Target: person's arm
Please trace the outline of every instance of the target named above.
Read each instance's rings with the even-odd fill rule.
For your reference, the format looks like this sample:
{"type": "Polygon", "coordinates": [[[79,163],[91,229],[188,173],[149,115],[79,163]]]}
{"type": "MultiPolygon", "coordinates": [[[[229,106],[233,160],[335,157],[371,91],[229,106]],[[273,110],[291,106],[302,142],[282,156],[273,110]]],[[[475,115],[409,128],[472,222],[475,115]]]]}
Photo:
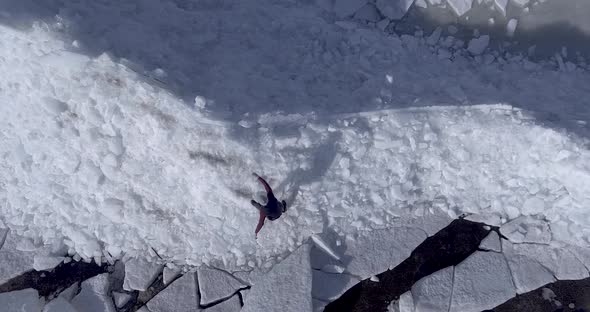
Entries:
{"type": "Polygon", "coordinates": [[[272,189],[271,188],[265,180],[261,177],[255,173],[252,174],[256,177],[257,177],[258,181],[260,181],[260,183],[262,183],[267,193],[272,193],[272,189]]]}

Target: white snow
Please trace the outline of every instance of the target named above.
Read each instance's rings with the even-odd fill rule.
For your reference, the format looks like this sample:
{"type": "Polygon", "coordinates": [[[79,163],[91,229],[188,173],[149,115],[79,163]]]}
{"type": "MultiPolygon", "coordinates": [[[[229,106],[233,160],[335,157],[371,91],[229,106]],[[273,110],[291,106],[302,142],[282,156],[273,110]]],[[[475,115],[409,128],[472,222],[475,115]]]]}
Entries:
{"type": "Polygon", "coordinates": [[[309,258],[310,256],[310,244],[304,244],[282,262],[276,265],[251,288],[241,311],[246,312],[270,311],[280,307],[281,311],[288,312],[303,312],[312,310],[312,301],[311,297],[312,281],[312,272],[309,258]]]}
{"type": "Polygon", "coordinates": [[[421,279],[412,286],[411,293],[413,297],[413,301],[415,306],[415,311],[428,311],[432,312],[439,311],[449,311],[449,307],[451,300],[451,292],[453,288],[453,275],[454,267],[447,267],[421,279]]]}
{"type": "Polygon", "coordinates": [[[503,255],[499,253],[477,251],[455,267],[451,303],[449,311],[480,311],[493,308],[502,303],[515,296],[516,292],[512,279],[510,270],[503,255]]]}
{"type": "Polygon", "coordinates": [[[347,17],[352,15],[366,4],[367,4],[367,0],[334,0],[333,8],[336,15],[341,18],[347,17]]]}
{"type": "Polygon", "coordinates": [[[0,306],[3,311],[26,312],[41,312],[41,308],[43,307],[43,302],[39,298],[38,292],[33,289],[27,289],[23,290],[3,293],[0,293],[0,306]]]}
{"type": "Polygon", "coordinates": [[[134,290],[145,291],[154,281],[163,269],[163,266],[158,264],[154,262],[149,262],[142,258],[134,258],[129,260],[125,264],[125,277],[123,287],[124,289],[129,291],[134,290]]]}
{"type": "Polygon", "coordinates": [[[350,288],[360,282],[359,279],[349,274],[327,273],[313,269],[312,274],[313,279],[312,282],[312,297],[323,301],[330,302],[338,298],[350,288]]]}
{"type": "Polygon", "coordinates": [[[45,312],[78,312],[67,300],[62,297],[58,297],[52,300],[44,306],[42,311],[45,312]]]}
{"type": "Polygon", "coordinates": [[[496,231],[490,231],[490,233],[482,241],[479,246],[480,249],[498,252],[502,252],[502,247],[500,237],[496,231]]]}
{"type": "Polygon", "coordinates": [[[446,0],[448,4],[453,11],[458,17],[462,16],[470,10],[472,6],[473,0],[446,0]]]}
{"type": "Polygon", "coordinates": [[[488,46],[490,41],[490,37],[487,35],[483,35],[479,37],[471,39],[468,44],[468,48],[467,48],[470,53],[474,55],[481,55],[485,50],[488,46]]]}
{"type": "Polygon", "coordinates": [[[514,19],[510,19],[507,24],[506,28],[507,34],[507,36],[512,37],[513,37],[516,30],[518,24],[518,20],[514,19]]]}
{"type": "Polygon", "coordinates": [[[198,310],[199,302],[196,278],[195,273],[186,273],[164,289],[148,302],[147,306],[151,312],[165,312],[169,311],[182,312],[190,312],[198,310]]]}
{"type": "Polygon", "coordinates": [[[71,305],[78,311],[93,312],[117,312],[109,292],[109,281],[108,283],[109,273],[104,273],[82,282],[80,293],[75,296],[71,301],[71,305]]]}
{"type": "Polygon", "coordinates": [[[198,284],[201,296],[200,299],[201,304],[206,305],[216,301],[228,298],[234,294],[240,289],[248,286],[232,276],[231,274],[221,270],[208,267],[200,267],[197,271],[198,284]]]}
{"type": "Polygon", "coordinates": [[[385,16],[391,19],[396,20],[401,19],[407,12],[411,6],[414,2],[414,0],[377,0],[376,5],[380,12],[385,16]]]}

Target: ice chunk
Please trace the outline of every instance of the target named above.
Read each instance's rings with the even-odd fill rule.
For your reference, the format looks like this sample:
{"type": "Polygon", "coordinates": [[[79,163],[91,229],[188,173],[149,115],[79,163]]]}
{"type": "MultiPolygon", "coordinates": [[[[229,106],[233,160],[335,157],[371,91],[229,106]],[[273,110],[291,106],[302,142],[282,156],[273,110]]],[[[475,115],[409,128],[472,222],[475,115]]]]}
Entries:
{"type": "Polygon", "coordinates": [[[448,311],[451,297],[451,293],[453,285],[453,273],[454,267],[447,267],[421,279],[413,285],[411,291],[416,311],[448,311]]]}
{"type": "Polygon", "coordinates": [[[388,308],[388,312],[414,312],[416,311],[415,307],[412,293],[410,291],[403,293],[397,301],[392,301],[388,308]]]}
{"type": "Polygon", "coordinates": [[[397,227],[393,228],[363,233],[357,239],[346,238],[346,246],[345,257],[350,259],[347,267],[347,271],[363,279],[381,273],[386,270],[396,266],[408,257],[415,248],[427,238],[426,233],[420,229],[404,227],[397,227]]]}
{"type": "Polygon", "coordinates": [[[371,22],[376,22],[380,21],[381,17],[378,10],[377,9],[374,4],[370,3],[367,3],[354,14],[354,18],[356,19],[363,20],[371,22]]]}
{"type": "Polygon", "coordinates": [[[57,115],[68,110],[68,105],[65,103],[54,98],[49,97],[45,97],[41,100],[43,100],[43,107],[46,111],[47,112],[54,115],[57,115]]]}
{"type": "Polygon", "coordinates": [[[545,209],[545,205],[544,201],[540,198],[536,196],[532,196],[534,197],[529,198],[523,203],[522,210],[522,214],[527,215],[533,215],[538,214],[544,211],[545,209]]]}
{"type": "Polygon", "coordinates": [[[360,282],[360,280],[348,274],[343,274],[325,273],[321,271],[314,270],[312,273],[313,280],[312,281],[312,293],[313,297],[321,300],[330,302],[338,298],[350,288],[360,282]]]}
{"type": "Polygon", "coordinates": [[[517,293],[520,294],[528,292],[546,284],[553,282],[556,280],[551,272],[537,261],[526,256],[511,253],[506,246],[510,242],[503,242],[503,247],[510,269],[512,273],[517,293]]]}
{"type": "Polygon", "coordinates": [[[521,216],[501,226],[500,230],[501,234],[508,238],[512,243],[535,243],[548,244],[551,240],[551,232],[548,223],[542,220],[539,220],[529,216],[521,216]]]}
{"type": "Polygon", "coordinates": [[[577,259],[579,259],[582,264],[588,269],[590,268],[590,249],[584,247],[574,246],[568,246],[569,250],[575,255],[577,259]]]}
{"type": "Polygon", "coordinates": [[[60,257],[41,255],[35,255],[34,258],[33,268],[37,271],[40,271],[52,269],[59,265],[66,258],[64,257],[60,257]]]}
{"type": "Polygon", "coordinates": [[[125,263],[125,277],[124,281],[123,288],[128,291],[134,290],[145,291],[153,282],[163,269],[163,266],[159,265],[155,263],[149,262],[144,259],[137,259],[135,258],[130,260],[125,263]]]}
{"type": "Polygon", "coordinates": [[[485,50],[488,46],[490,41],[490,37],[487,35],[483,35],[478,38],[475,38],[470,40],[467,48],[469,52],[473,55],[481,55],[485,50]]]}
{"type": "Polygon", "coordinates": [[[457,16],[463,16],[466,12],[470,10],[472,6],[473,0],[447,0],[447,2],[450,7],[457,16]]]}
{"type": "Polygon", "coordinates": [[[332,264],[326,264],[328,265],[324,265],[321,269],[323,272],[330,273],[343,273],[345,269],[341,266],[332,264]]]}
{"type": "Polygon", "coordinates": [[[427,8],[428,7],[426,1],[424,0],[415,0],[415,6],[423,8],[427,8]]]}
{"type": "Polygon", "coordinates": [[[367,4],[367,0],[334,0],[334,11],[337,16],[341,18],[347,17],[352,15],[365,5],[367,4]]]}
{"type": "Polygon", "coordinates": [[[311,238],[315,246],[317,247],[335,260],[339,261],[340,260],[340,256],[329,246],[329,244],[324,241],[320,236],[316,234],[311,234],[311,238]]]}
{"type": "Polygon", "coordinates": [[[437,27],[432,33],[429,37],[426,38],[426,40],[427,44],[432,45],[436,45],[438,42],[440,38],[442,32],[442,28],[441,27],[437,27]]]}
{"type": "Polygon", "coordinates": [[[482,241],[479,246],[480,249],[493,251],[498,252],[502,252],[500,237],[496,231],[490,231],[490,233],[482,241]]]}
{"type": "Polygon", "coordinates": [[[114,302],[117,308],[121,308],[132,298],[130,294],[126,293],[118,292],[114,292],[112,293],[114,302]]]}
{"type": "Polygon", "coordinates": [[[168,284],[174,279],[181,274],[181,270],[180,269],[176,269],[165,267],[164,266],[163,273],[163,280],[164,284],[168,284]]]}
{"type": "Polygon", "coordinates": [[[79,293],[80,289],[80,285],[76,282],[77,283],[74,283],[69,287],[63,291],[59,294],[59,297],[61,297],[67,301],[69,302],[79,293]]]}
{"type": "Polygon", "coordinates": [[[2,311],[35,312],[40,312],[43,305],[39,298],[37,290],[31,289],[27,289],[23,290],[4,293],[0,293],[0,306],[2,311]]]}
{"type": "Polygon", "coordinates": [[[391,19],[397,20],[405,16],[407,12],[415,0],[377,0],[376,5],[380,12],[385,16],[391,19]]]}
{"type": "Polygon", "coordinates": [[[33,261],[34,253],[30,252],[17,250],[17,245],[20,239],[10,232],[8,232],[3,246],[0,250],[0,284],[4,283],[8,280],[33,269],[33,261]]]}
{"type": "Polygon", "coordinates": [[[43,307],[43,312],[78,312],[67,300],[62,297],[57,297],[51,301],[43,307]]]}
{"type": "Polygon", "coordinates": [[[528,4],[530,0],[511,0],[513,4],[521,8],[523,8],[528,5],[528,4]]]}
{"type": "Polygon", "coordinates": [[[96,276],[83,282],[81,286],[81,290],[79,294],[74,297],[71,302],[74,307],[79,311],[92,312],[116,312],[112,298],[108,295],[109,291],[108,273],[104,273],[96,276]]]}
{"type": "Polygon", "coordinates": [[[509,0],[494,0],[494,4],[497,10],[504,16],[506,16],[506,9],[508,1],[509,0]]]}
{"type": "Polygon", "coordinates": [[[186,273],[171,284],[159,293],[147,303],[148,309],[152,312],[165,312],[169,311],[182,312],[190,312],[198,310],[199,301],[197,288],[196,277],[194,273],[186,273]]]}
{"type": "Polygon", "coordinates": [[[512,269],[519,292],[529,291],[543,285],[538,283],[544,282],[550,279],[567,280],[575,280],[587,278],[589,273],[583,263],[567,248],[559,248],[548,245],[532,244],[513,244],[504,240],[503,245],[503,249],[510,266],[512,269]],[[529,268],[534,268],[542,267],[539,272],[548,272],[545,274],[538,274],[538,277],[532,277],[525,274],[529,268]],[[518,270],[513,268],[513,263],[518,266],[518,270]],[[527,268],[522,268],[524,263],[528,263],[527,268]]]}
{"type": "Polygon", "coordinates": [[[5,241],[9,230],[4,228],[0,228],[0,250],[4,244],[5,241]]]}
{"type": "Polygon", "coordinates": [[[246,298],[242,312],[272,311],[279,307],[284,312],[297,312],[312,311],[312,305],[311,293],[312,285],[312,275],[310,263],[310,244],[304,244],[296,250],[284,260],[275,266],[252,287],[249,294],[246,298]]]}
{"type": "Polygon", "coordinates": [[[201,304],[206,305],[216,301],[224,299],[229,297],[236,293],[240,289],[248,286],[234,277],[230,274],[221,270],[207,267],[203,267],[197,270],[198,284],[201,296],[200,300],[201,304]]]}
{"type": "Polygon", "coordinates": [[[507,36],[509,37],[513,37],[518,24],[518,21],[515,19],[510,19],[507,24],[507,36]]]}
{"type": "Polygon", "coordinates": [[[316,312],[323,312],[328,302],[323,301],[315,298],[312,298],[313,307],[313,311],[316,312]]]}
{"type": "Polygon", "coordinates": [[[454,281],[450,311],[479,311],[493,308],[498,305],[515,296],[516,290],[513,284],[511,274],[503,254],[495,253],[476,251],[460,264],[455,267],[454,281]]]}
{"type": "Polygon", "coordinates": [[[55,73],[59,73],[63,75],[69,75],[75,72],[82,70],[90,60],[89,57],[82,54],[66,51],[63,50],[58,52],[49,53],[39,58],[38,61],[42,63],[55,73]]]}
{"type": "Polygon", "coordinates": [[[207,312],[238,312],[242,309],[241,308],[240,300],[237,294],[230,298],[216,305],[206,309],[207,312]]]}

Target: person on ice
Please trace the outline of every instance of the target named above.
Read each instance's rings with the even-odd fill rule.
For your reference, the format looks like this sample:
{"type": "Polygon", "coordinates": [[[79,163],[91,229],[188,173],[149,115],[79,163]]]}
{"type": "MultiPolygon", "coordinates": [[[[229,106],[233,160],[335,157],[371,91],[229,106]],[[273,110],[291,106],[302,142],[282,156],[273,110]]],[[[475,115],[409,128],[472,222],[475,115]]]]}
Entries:
{"type": "Polygon", "coordinates": [[[271,221],[278,219],[282,214],[282,213],[286,212],[287,206],[285,201],[283,200],[279,202],[276,197],[275,197],[271,188],[265,180],[257,174],[253,172],[253,174],[264,187],[267,193],[267,205],[262,205],[254,200],[251,200],[251,204],[258,209],[259,213],[259,220],[255,232],[256,238],[259,231],[260,231],[263,226],[266,218],[267,218],[271,221]]]}

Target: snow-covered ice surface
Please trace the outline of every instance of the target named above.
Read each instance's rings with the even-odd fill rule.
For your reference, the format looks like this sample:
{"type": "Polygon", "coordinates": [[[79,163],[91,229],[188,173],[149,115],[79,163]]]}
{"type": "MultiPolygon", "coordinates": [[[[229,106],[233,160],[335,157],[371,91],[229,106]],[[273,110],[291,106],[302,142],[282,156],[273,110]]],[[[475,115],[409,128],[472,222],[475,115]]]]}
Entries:
{"type": "Polygon", "coordinates": [[[142,258],[134,258],[136,259],[131,259],[125,263],[125,276],[123,288],[126,290],[136,290],[145,291],[153,282],[163,269],[163,266],[157,264],[153,262],[149,262],[142,258]]]}
{"type": "Polygon", "coordinates": [[[449,311],[453,286],[454,267],[447,267],[417,281],[412,287],[411,291],[415,308],[415,311],[428,311],[432,312],[439,311],[449,311]]]}
{"type": "Polygon", "coordinates": [[[516,294],[516,290],[512,280],[512,276],[504,255],[497,253],[476,251],[465,260],[454,268],[453,285],[449,311],[480,311],[492,308],[511,298],[516,294]]]}
{"type": "Polygon", "coordinates": [[[482,241],[479,247],[480,249],[498,252],[502,252],[502,247],[500,237],[496,231],[490,231],[490,232],[486,238],[482,241]]]}
{"type": "MultiPolygon", "coordinates": [[[[376,23],[382,15],[395,20],[407,13],[413,1],[324,0],[339,21],[317,7],[301,1],[231,1],[111,2],[9,1],[15,2],[0,9],[0,116],[0,225],[27,239],[18,246],[9,239],[0,252],[0,281],[34,268],[47,269],[57,264],[59,257],[46,251],[35,258],[24,255],[38,248],[67,251],[69,255],[99,262],[123,258],[127,264],[125,289],[145,290],[160,271],[163,260],[181,265],[210,265],[230,271],[271,271],[257,280],[246,299],[246,309],[262,309],[267,288],[278,287],[269,278],[300,278],[297,304],[312,307],[311,294],[322,301],[333,299],[359,278],[368,278],[402,262],[419,243],[461,214],[497,227],[511,242],[502,242],[502,253],[477,253],[455,268],[451,309],[484,308],[553,280],[588,277],[590,233],[590,157],[588,136],[590,77],[582,64],[573,64],[559,55],[556,66],[492,54],[489,35],[470,40],[466,50],[440,47],[465,47],[439,30],[426,38],[383,34],[390,21],[382,19],[373,30],[345,18],[376,23]],[[264,195],[250,172],[260,172],[289,204],[289,211],[277,221],[267,223],[256,241],[253,234],[258,215],[247,201],[264,195]],[[327,241],[347,263],[324,259],[310,267],[308,237],[331,232],[336,239],[327,241]],[[315,275],[333,276],[336,289],[319,293],[315,275]],[[480,282],[491,278],[488,265],[501,273],[495,283],[480,282]],[[473,296],[468,287],[480,288],[482,297],[473,296]],[[423,216],[442,214],[446,217],[431,221],[423,216]],[[530,280],[531,271],[541,272],[530,280]]],[[[84,283],[73,306],[96,302],[98,309],[114,309],[103,293],[84,283]]],[[[221,294],[200,289],[206,304],[226,298],[243,286],[233,286],[221,294]]],[[[458,16],[468,11],[473,1],[446,1],[458,16]]],[[[436,274],[417,284],[416,295],[429,290],[428,283],[436,274]]],[[[493,0],[498,10],[506,16],[507,0],[493,0]]],[[[237,295],[216,308],[235,305],[237,295]]],[[[497,243],[481,247],[499,252],[497,243]]],[[[416,300],[415,304],[427,306],[430,301],[416,300]]],[[[515,31],[514,22],[506,30],[515,31]]]]}
{"type": "Polygon", "coordinates": [[[552,232],[551,240],[587,246],[589,234],[588,224],[589,155],[586,138],[581,135],[589,111],[582,106],[590,84],[586,71],[562,72],[539,66],[527,70],[521,60],[476,66],[470,56],[457,54],[452,62],[441,62],[418,38],[387,36],[366,28],[343,29],[324,20],[316,7],[261,1],[239,3],[221,1],[211,7],[150,7],[140,2],[123,18],[110,18],[108,25],[84,24],[80,17],[91,11],[94,21],[111,13],[115,6],[65,4],[58,19],[23,30],[0,26],[0,67],[5,74],[1,83],[1,149],[2,218],[7,226],[41,244],[64,244],[73,253],[103,261],[124,255],[157,258],[193,265],[208,263],[227,268],[269,266],[304,242],[312,234],[330,228],[343,237],[371,236],[371,230],[385,229],[399,216],[419,215],[415,208],[425,203],[454,217],[463,213],[478,214],[496,226],[525,214],[532,221],[546,219],[561,230],[552,232]],[[261,172],[290,204],[290,211],[277,222],[268,222],[257,241],[252,238],[257,216],[247,200],[261,190],[249,173],[253,171],[261,172]],[[526,201],[533,196],[543,202],[543,211],[524,209],[526,201]],[[156,32],[142,27],[140,37],[134,27],[149,19],[156,32]],[[202,35],[186,43],[181,34],[198,31],[202,35]],[[560,119],[558,124],[535,120],[544,115],[560,119]],[[85,36],[106,35],[104,41],[88,42],[85,36]],[[182,99],[198,95],[193,108],[182,99]],[[113,41],[112,32],[131,40],[113,41]],[[178,15],[175,22],[158,16],[178,15]],[[90,50],[114,56],[83,53],[90,50]]]}

